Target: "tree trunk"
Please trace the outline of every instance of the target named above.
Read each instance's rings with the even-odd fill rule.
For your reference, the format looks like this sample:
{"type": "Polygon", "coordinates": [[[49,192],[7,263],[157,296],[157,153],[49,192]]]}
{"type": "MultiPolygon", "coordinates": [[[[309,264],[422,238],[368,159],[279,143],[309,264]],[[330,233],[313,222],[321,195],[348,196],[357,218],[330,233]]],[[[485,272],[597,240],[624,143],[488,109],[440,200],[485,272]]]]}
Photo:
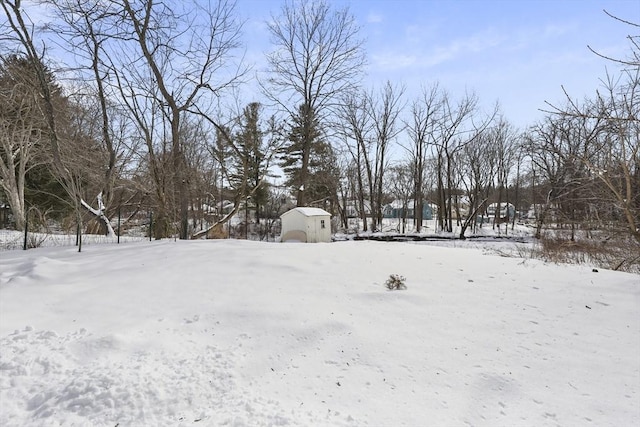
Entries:
{"type": "Polygon", "coordinates": [[[26,214],[24,195],[24,182],[21,183],[15,180],[15,176],[9,175],[2,183],[2,187],[5,191],[12,214],[14,218],[16,230],[23,231],[25,224],[25,212],[26,214]]]}

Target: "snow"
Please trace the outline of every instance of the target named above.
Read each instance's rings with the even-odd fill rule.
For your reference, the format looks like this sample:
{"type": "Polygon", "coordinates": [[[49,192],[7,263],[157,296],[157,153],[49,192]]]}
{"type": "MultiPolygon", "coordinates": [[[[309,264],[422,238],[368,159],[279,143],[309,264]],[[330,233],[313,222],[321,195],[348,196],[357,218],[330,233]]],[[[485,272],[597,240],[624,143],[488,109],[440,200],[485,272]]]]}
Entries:
{"type": "Polygon", "coordinates": [[[324,210],[320,208],[308,207],[296,207],[282,215],[286,215],[289,212],[295,211],[298,212],[307,217],[320,216],[331,216],[330,213],[329,213],[324,210]]]}
{"type": "Polygon", "coordinates": [[[623,426],[640,425],[640,281],[638,275],[490,255],[479,249],[438,247],[425,244],[350,241],[327,244],[287,244],[226,240],[222,241],[169,241],[86,246],[80,254],[72,247],[0,252],[0,426],[74,426],[272,426],[276,425],[351,426],[547,426],[564,425],[623,426]],[[389,292],[383,284],[391,273],[406,277],[407,290],[389,292]]]}

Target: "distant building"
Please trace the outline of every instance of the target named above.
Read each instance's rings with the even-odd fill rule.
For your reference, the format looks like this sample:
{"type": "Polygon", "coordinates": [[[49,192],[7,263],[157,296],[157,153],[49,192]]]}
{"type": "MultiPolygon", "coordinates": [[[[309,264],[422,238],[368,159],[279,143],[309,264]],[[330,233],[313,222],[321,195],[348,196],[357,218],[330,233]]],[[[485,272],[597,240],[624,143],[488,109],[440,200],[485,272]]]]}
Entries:
{"type": "MultiPolygon", "coordinates": [[[[361,211],[359,201],[351,199],[346,201],[346,204],[340,203],[341,207],[342,207],[347,218],[361,218],[361,211]]],[[[371,209],[370,202],[365,200],[363,208],[366,217],[371,217],[371,209]]]]}
{"type": "Polygon", "coordinates": [[[331,215],[322,209],[309,207],[297,207],[284,213],[280,216],[282,225],[281,238],[281,242],[296,241],[310,243],[327,242],[331,242],[331,226],[330,221],[331,215]]]}
{"type": "MultiPolygon", "coordinates": [[[[515,206],[510,203],[500,203],[500,211],[497,216],[501,219],[509,218],[510,219],[514,218],[515,212],[515,206]]],[[[488,205],[486,211],[486,215],[490,218],[496,217],[496,212],[498,208],[498,203],[493,203],[488,205]]]]}
{"type": "MultiPolygon", "coordinates": [[[[383,218],[404,218],[404,210],[402,201],[398,200],[395,200],[389,204],[388,204],[383,207],[383,218]]],[[[422,209],[422,220],[429,220],[433,219],[433,214],[434,210],[432,206],[428,202],[424,201],[422,209]]],[[[414,219],[414,200],[409,200],[406,205],[406,219],[414,219]]]]}
{"type": "Polygon", "coordinates": [[[6,203],[4,203],[0,201],[0,229],[7,228],[9,227],[12,222],[12,216],[10,206],[6,203]]]}

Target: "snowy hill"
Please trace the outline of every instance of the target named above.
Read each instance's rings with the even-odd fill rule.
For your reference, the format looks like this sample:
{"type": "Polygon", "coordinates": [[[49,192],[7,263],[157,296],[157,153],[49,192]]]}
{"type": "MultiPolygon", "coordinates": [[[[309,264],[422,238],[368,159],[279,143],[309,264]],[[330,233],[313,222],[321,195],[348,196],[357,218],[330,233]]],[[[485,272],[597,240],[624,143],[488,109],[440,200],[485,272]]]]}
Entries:
{"type": "Polygon", "coordinates": [[[269,426],[273,425],[318,426],[451,426],[640,425],[640,281],[637,275],[486,255],[479,250],[367,241],[309,245],[227,241],[207,241],[134,243],[118,246],[89,246],[80,254],[72,247],[3,252],[0,258],[0,425],[155,426],[269,426]],[[383,283],[393,273],[406,277],[407,291],[388,291],[383,283]]]}

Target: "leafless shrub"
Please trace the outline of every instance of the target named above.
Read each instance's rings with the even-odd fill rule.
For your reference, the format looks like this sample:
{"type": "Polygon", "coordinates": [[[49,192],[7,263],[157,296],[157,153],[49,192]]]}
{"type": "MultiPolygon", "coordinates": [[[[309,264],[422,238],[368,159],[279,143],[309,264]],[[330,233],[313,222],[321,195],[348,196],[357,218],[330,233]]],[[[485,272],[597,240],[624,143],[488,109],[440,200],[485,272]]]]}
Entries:
{"type": "Polygon", "coordinates": [[[634,273],[640,273],[640,244],[629,238],[580,239],[570,240],[556,236],[554,237],[543,237],[537,250],[533,252],[534,257],[544,259],[552,262],[576,264],[589,264],[597,267],[634,273]]]}
{"type": "Polygon", "coordinates": [[[407,289],[405,282],[406,278],[400,275],[395,274],[391,274],[390,276],[385,283],[385,286],[390,290],[403,290],[407,289]]]}
{"type": "Polygon", "coordinates": [[[19,233],[6,230],[0,230],[0,250],[12,250],[20,248],[22,244],[21,238],[23,235],[19,233]]]}
{"type": "Polygon", "coordinates": [[[569,232],[565,233],[561,230],[548,230],[535,244],[515,245],[511,247],[491,248],[486,249],[486,253],[507,257],[521,258],[525,260],[532,259],[537,259],[560,264],[587,264],[599,268],[640,274],[640,245],[634,239],[623,233],[607,234],[591,231],[587,233],[581,233],[572,241],[569,232]]]}
{"type": "Polygon", "coordinates": [[[28,233],[27,240],[26,245],[27,243],[27,249],[38,248],[44,245],[44,244],[47,240],[48,236],[47,234],[37,233],[28,233]]]}

